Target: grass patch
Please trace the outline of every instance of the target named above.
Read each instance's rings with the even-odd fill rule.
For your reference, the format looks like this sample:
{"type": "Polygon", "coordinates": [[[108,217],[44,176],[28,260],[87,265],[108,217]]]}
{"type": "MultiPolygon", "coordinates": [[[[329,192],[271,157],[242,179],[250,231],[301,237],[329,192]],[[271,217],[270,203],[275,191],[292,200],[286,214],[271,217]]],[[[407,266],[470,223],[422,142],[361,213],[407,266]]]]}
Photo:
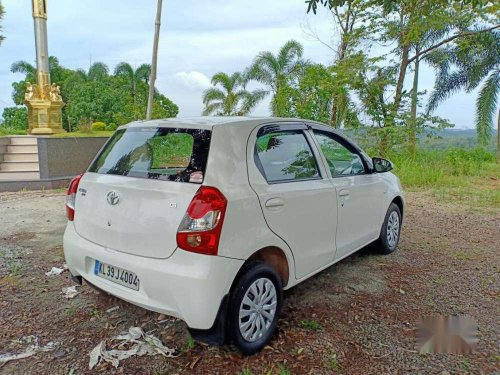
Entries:
{"type": "Polygon", "coordinates": [[[76,131],[78,132],[70,132],[62,133],[51,135],[51,137],[56,138],[70,138],[89,137],[111,137],[112,134],[113,136],[114,131],[98,131],[86,132],[82,132],[76,131]]]}
{"type": "Polygon", "coordinates": [[[315,331],[319,330],[321,327],[319,323],[317,321],[313,320],[301,320],[299,324],[299,327],[315,331]]]}
{"type": "Polygon", "coordinates": [[[278,367],[278,374],[281,375],[291,375],[291,371],[283,364],[279,364],[278,367]]]}
{"type": "Polygon", "coordinates": [[[406,153],[393,153],[388,157],[395,165],[394,171],[400,178],[405,190],[428,190],[437,198],[442,201],[452,202],[466,205],[470,207],[500,207],[500,166],[497,162],[493,153],[480,148],[467,150],[463,149],[452,149],[445,151],[420,151],[413,155],[406,153]]]}
{"type": "Polygon", "coordinates": [[[73,306],[69,307],[68,307],[64,309],[64,313],[68,316],[72,316],[77,313],[77,308],[73,306]]]}
{"type": "Polygon", "coordinates": [[[333,371],[336,371],[340,369],[340,365],[337,358],[335,357],[334,357],[330,360],[329,364],[329,368],[333,371]]]}
{"type": "Polygon", "coordinates": [[[14,263],[10,265],[9,270],[9,276],[15,277],[19,277],[22,276],[24,270],[24,266],[22,264],[18,263],[14,263]]]}
{"type": "Polygon", "coordinates": [[[89,315],[94,318],[96,319],[100,319],[103,315],[102,311],[98,308],[96,306],[92,306],[89,311],[89,315]]]}
{"type": "MultiPolygon", "coordinates": [[[[50,135],[50,137],[57,138],[69,138],[90,137],[109,137],[113,135],[114,131],[103,131],[81,132],[78,131],[74,132],[69,132],[50,135]]],[[[0,125],[0,137],[4,136],[27,135],[27,131],[22,129],[17,129],[5,128],[0,125]]]]}
{"type": "Polygon", "coordinates": [[[4,126],[0,126],[0,137],[2,136],[21,135],[25,135],[27,134],[27,130],[23,129],[9,128],[4,126]]]}
{"type": "Polygon", "coordinates": [[[188,338],[185,345],[184,352],[188,352],[195,348],[195,341],[192,337],[188,337],[188,338]]]}

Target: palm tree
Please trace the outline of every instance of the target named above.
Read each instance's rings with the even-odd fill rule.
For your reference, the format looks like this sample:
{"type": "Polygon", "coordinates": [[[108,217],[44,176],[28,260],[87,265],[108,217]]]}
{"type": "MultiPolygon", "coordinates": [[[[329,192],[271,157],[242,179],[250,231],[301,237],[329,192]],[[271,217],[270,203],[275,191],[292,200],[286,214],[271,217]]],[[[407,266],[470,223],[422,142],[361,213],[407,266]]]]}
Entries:
{"type": "Polygon", "coordinates": [[[114,71],[114,75],[123,77],[127,80],[134,103],[135,105],[136,101],[137,87],[140,82],[148,83],[151,70],[151,64],[144,64],[140,65],[136,70],[130,64],[125,62],[122,62],[116,66],[114,71]]]}
{"type": "MultiPolygon", "coordinates": [[[[4,13],[4,9],[2,4],[0,0],[0,33],[2,30],[1,21],[2,21],[4,13]]],[[[4,37],[1,33],[0,36],[0,46],[2,42],[4,39],[4,37]]]]}
{"type": "MultiPolygon", "coordinates": [[[[26,61],[21,60],[13,63],[11,66],[11,73],[20,73],[26,75],[23,81],[13,83],[14,90],[12,95],[13,97],[13,101],[18,105],[22,105],[24,102],[24,95],[26,88],[26,82],[36,83],[37,79],[37,67],[26,61]]],[[[57,58],[53,56],[49,56],[49,65],[51,80],[51,82],[61,84],[69,73],[70,71],[61,66],[57,58]]]]}
{"type": "Polygon", "coordinates": [[[250,92],[246,90],[246,81],[241,73],[237,72],[230,75],[221,72],[214,75],[211,80],[213,86],[205,91],[203,95],[203,102],[205,107],[202,115],[207,115],[214,114],[220,116],[242,116],[246,115],[264,98],[267,93],[265,90],[255,90],[250,92]],[[221,88],[216,87],[219,84],[221,88]]]}
{"type": "MultiPolygon", "coordinates": [[[[37,70],[35,66],[25,61],[21,60],[20,61],[14,62],[11,66],[11,72],[14,73],[20,73],[25,74],[25,81],[33,83],[37,82],[36,81],[36,74],[37,70]]],[[[50,64],[50,59],[49,62],[50,64]]]]}
{"type": "Polygon", "coordinates": [[[87,74],[88,79],[94,81],[101,80],[109,76],[109,69],[107,65],[101,62],[94,62],[90,67],[87,74]]]}
{"type": "MultiPolygon", "coordinates": [[[[462,43],[436,50],[428,58],[438,71],[434,89],[430,96],[427,108],[429,112],[434,111],[440,103],[456,92],[463,90],[469,93],[481,85],[479,94],[476,100],[476,118],[475,123],[479,145],[485,145],[490,140],[494,126],[494,118],[498,108],[498,98],[500,90],[500,32],[489,32],[474,35],[462,43]]],[[[497,145],[497,158],[500,162],[500,145],[497,145]]],[[[500,127],[500,112],[498,112],[499,117],[496,128],[500,127]]]]}
{"type": "Polygon", "coordinates": [[[260,52],[246,73],[248,79],[253,79],[268,87],[273,96],[271,102],[271,110],[273,115],[279,117],[285,117],[288,113],[288,95],[291,85],[298,77],[303,69],[308,64],[302,59],[303,53],[303,48],[301,44],[294,40],[290,40],[281,47],[277,55],[274,55],[268,51],[260,52]]]}

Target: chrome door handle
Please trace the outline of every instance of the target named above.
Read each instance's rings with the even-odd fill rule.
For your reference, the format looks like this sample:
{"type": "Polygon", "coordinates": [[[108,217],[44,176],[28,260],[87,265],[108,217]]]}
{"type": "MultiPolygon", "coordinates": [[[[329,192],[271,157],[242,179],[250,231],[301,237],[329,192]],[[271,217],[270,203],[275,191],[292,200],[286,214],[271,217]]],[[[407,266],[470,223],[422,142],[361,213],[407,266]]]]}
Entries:
{"type": "Polygon", "coordinates": [[[284,206],[284,200],[280,198],[272,198],[270,199],[269,199],[265,202],[265,206],[268,208],[279,207],[284,206]]]}
{"type": "Polygon", "coordinates": [[[345,189],[343,189],[339,191],[338,195],[341,197],[346,197],[350,195],[350,194],[349,190],[345,189]]]}

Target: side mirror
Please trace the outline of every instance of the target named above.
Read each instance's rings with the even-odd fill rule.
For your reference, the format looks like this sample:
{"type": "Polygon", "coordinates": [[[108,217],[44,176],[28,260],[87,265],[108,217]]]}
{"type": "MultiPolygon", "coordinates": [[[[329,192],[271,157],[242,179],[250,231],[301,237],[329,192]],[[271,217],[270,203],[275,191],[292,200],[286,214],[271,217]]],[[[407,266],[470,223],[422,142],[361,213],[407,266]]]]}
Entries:
{"type": "Polygon", "coordinates": [[[380,173],[382,173],[390,171],[393,169],[393,165],[391,161],[382,158],[374,157],[372,159],[375,172],[380,173]]]}

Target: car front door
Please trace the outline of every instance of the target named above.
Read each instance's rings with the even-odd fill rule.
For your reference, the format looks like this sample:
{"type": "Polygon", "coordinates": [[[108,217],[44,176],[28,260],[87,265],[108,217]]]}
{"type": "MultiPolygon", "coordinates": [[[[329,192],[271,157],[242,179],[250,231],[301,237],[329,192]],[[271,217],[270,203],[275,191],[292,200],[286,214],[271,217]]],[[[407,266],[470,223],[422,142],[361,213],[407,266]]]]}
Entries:
{"type": "Polygon", "coordinates": [[[334,259],[341,259],[378,238],[380,230],[380,219],[382,212],[382,205],[384,201],[384,184],[379,174],[368,171],[366,163],[359,149],[340,135],[329,131],[313,129],[313,133],[317,143],[322,152],[325,161],[328,166],[330,180],[335,189],[337,197],[337,224],[336,243],[337,251],[334,259]]]}
{"type": "Polygon", "coordinates": [[[336,196],[322,163],[318,162],[320,156],[311,135],[303,123],[293,123],[292,124],[268,125],[254,130],[250,138],[248,158],[250,184],[259,198],[263,213],[269,228],[287,243],[293,254],[295,262],[296,278],[301,279],[333,261],[335,250],[335,241],[337,214],[337,205],[336,196]]]}

